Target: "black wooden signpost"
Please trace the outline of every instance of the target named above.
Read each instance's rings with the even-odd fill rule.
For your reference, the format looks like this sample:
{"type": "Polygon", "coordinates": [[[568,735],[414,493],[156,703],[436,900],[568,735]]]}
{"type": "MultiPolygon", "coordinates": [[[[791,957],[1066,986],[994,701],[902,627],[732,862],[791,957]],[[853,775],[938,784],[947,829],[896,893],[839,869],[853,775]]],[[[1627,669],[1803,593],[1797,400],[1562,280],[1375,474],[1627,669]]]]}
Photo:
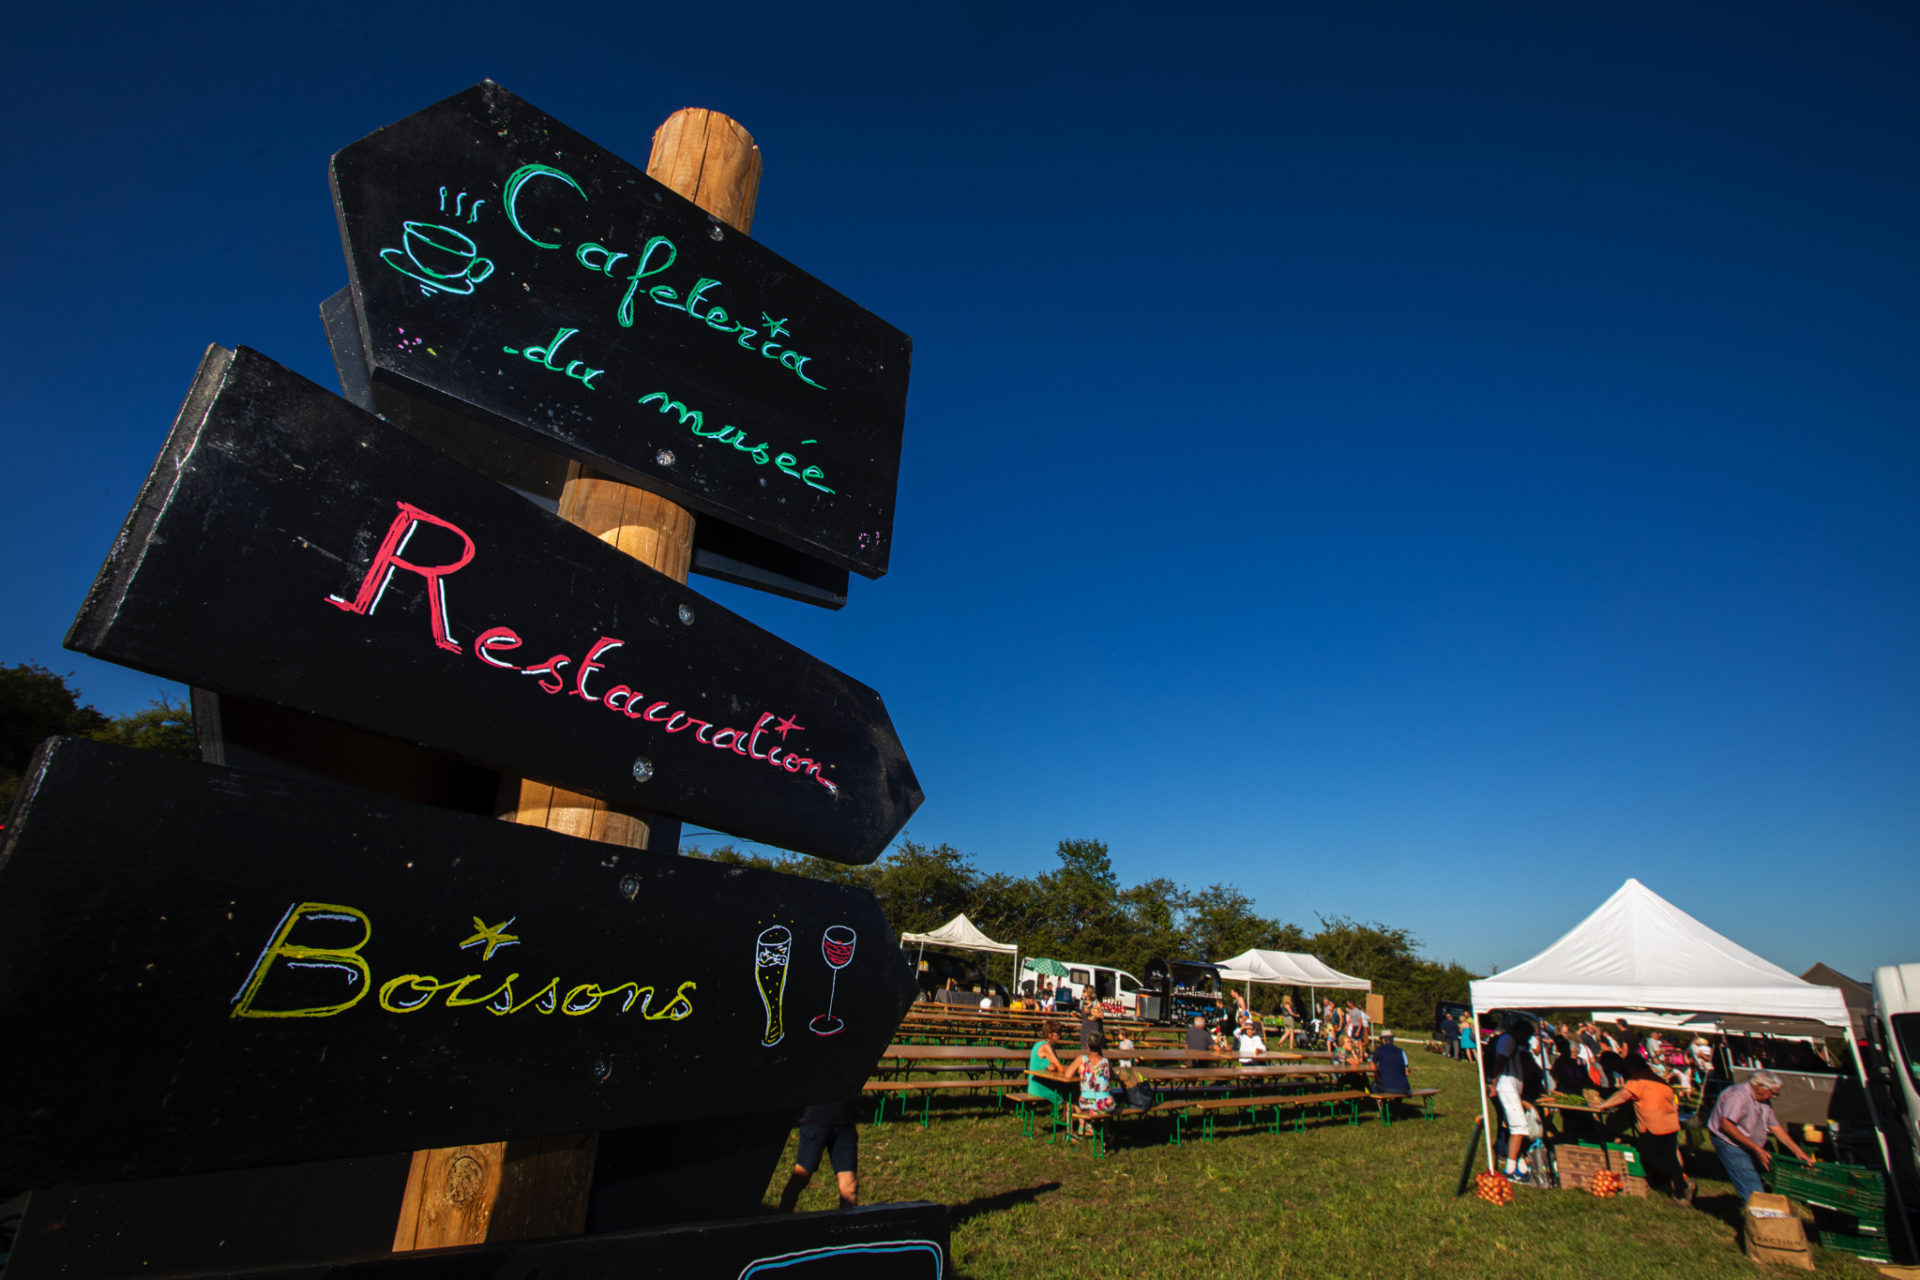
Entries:
{"type": "Polygon", "coordinates": [[[875,692],[254,352],[211,350],[148,482],[67,641],[71,648],[200,686],[325,715],[512,772],[836,860],[866,864],[879,855],[921,801],[920,788],[875,692]]]}
{"type": "Polygon", "coordinates": [[[944,1206],[913,1202],[841,1212],[704,1223],[666,1230],[619,1232],[491,1247],[438,1249],[429,1253],[358,1259],[324,1266],[222,1271],[220,1280],[437,1280],[516,1280],[546,1276],[574,1280],[843,1280],[940,1280],[947,1272],[947,1212],[944,1206]]]}
{"type": "Polygon", "coordinates": [[[379,410],[405,420],[424,404],[517,432],[675,501],[839,567],[877,578],[888,569],[911,346],[905,335],[610,153],[489,81],[370,135],[334,156],[332,178],[362,348],[379,410]]]}
{"type": "Polygon", "coordinates": [[[587,842],[543,830],[64,738],[44,750],[0,847],[0,1016],[23,1052],[0,1055],[0,1096],[27,1100],[0,1150],[0,1186],[145,1177],[527,1135],[707,1118],[855,1095],[917,992],[872,893],[818,881],[587,842]]]}
{"type": "MultiPolygon", "coordinates": [[[[710,571],[824,603],[842,602],[847,570],[878,577],[888,566],[910,346],[905,336],[621,161],[488,82],[344,149],[332,169],[351,287],[324,310],[351,405],[252,352],[212,349],[68,640],[71,647],[235,698],[262,773],[65,740],[42,747],[0,844],[0,1019],[18,1050],[1,1056],[0,1186],[38,1186],[8,1272],[21,1280],[214,1271],[431,1280],[516,1276],[938,1280],[946,1265],[945,1210],[926,1205],[634,1231],[750,1212],[798,1106],[856,1094],[915,991],[871,892],[577,838],[282,775],[338,750],[314,724],[407,754],[414,743],[474,774],[503,769],[516,788],[658,814],[850,863],[875,859],[921,801],[917,782],[876,693],[511,492],[530,441],[703,513],[710,571]],[[364,1207],[414,1148],[409,1206],[426,1156],[503,1141],[561,1153],[593,1192],[542,1201],[586,1237],[360,1257],[380,1235],[379,1208],[336,1233],[242,1223],[238,1251],[169,1228],[153,1205],[187,1203],[235,1170],[276,1165],[284,1188],[341,1189],[364,1207]],[[261,739],[289,731],[312,739],[285,753],[261,739]]],[[[433,1243],[401,1217],[393,1248],[433,1243]]],[[[316,769],[396,791],[367,770],[316,769]]],[[[293,1213],[265,1193],[250,1214],[293,1213]]]]}

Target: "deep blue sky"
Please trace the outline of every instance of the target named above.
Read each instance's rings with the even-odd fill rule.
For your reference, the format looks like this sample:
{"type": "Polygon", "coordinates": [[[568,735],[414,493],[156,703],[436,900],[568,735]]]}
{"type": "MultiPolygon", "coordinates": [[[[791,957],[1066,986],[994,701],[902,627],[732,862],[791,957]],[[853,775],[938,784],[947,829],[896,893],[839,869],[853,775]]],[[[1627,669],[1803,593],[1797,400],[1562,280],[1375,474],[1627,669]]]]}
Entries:
{"type": "Polygon", "coordinates": [[[1920,899],[1920,443],[1920,10],[1909,4],[1667,4],[1256,6],[1210,17],[1198,7],[614,5],[36,6],[12,15],[4,64],[6,302],[0,321],[9,578],[0,657],[74,671],[86,698],[112,713],[139,708],[163,686],[58,647],[208,343],[245,344],[332,386],[316,305],[345,281],[325,172],[332,151],[487,76],[639,165],[658,122],[687,104],[728,111],[754,133],[766,157],[755,237],[914,336],[916,352],[891,573],[834,615],[696,579],[695,585],[882,692],[929,797],[908,834],[969,850],[986,869],[1044,869],[1061,836],[1104,838],[1123,879],[1231,880],[1284,920],[1340,913],[1411,928],[1435,958],[1507,968],[1554,940],[1630,875],[1789,969],[1823,960],[1856,975],[1914,955],[1920,899]]]}

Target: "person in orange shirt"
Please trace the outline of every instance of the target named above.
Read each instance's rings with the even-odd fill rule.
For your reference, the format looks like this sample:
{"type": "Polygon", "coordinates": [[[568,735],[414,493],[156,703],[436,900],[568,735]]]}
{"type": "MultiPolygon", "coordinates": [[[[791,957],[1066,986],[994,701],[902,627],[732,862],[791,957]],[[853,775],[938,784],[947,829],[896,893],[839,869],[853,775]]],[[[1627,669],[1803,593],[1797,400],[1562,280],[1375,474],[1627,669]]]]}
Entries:
{"type": "Polygon", "coordinates": [[[1684,1204],[1692,1200],[1693,1186],[1685,1177],[1678,1151],[1678,1135],[1681,1129],[1676,1093],[1638,1055],[1625,1059],[1623,1087],[1599,1104],[1601,1108],[1613,1108],[1632,1103],[1639,1135],[1635,1144],[1652,1185],[1663,1188],[1673,1202],[1684,1204]]]}

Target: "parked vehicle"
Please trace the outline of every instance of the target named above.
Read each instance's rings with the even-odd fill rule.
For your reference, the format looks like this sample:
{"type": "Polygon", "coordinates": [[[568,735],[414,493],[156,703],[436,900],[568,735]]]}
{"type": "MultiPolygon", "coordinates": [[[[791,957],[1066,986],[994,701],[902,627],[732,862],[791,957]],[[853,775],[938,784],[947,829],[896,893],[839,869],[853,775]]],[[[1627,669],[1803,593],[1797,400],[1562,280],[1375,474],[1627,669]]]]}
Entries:
{"type": "Polygon", "coordinates": [[[1224,982],[1218,965],[1206,961],[1180,960],[1168,961],[1156,958],[1149,963],[1144,1015],[1157,1023],[1180,1025],[1199,1015],[1211,1025],[1221,1020],[1225,1013],[1224,982]]]}
{"type": "Polygon", "coordinates": [[[1879,1057],[1888,1068],[1887,1089],[1895,1106],[1899,1108],[1915,1176],[1920,1178],[1920,962],[1876,968],[1873,977],[1875,1024],[1873,1030],[1879,1057]]]}
{"type": "Polygon", "coordinates": [[[1016,988],[1023,992],[1040,990],[1044,982],[1051,981],[1056,989],[1070,992],[1075,1008],[1094,1002],[1117,1002],[1127,1016],[1138,1016],[1138,1001],[1143,985],[1133,974],[1116,968],[1081,962],[1060,961],[1068,969],[1065,977],[1048,980],[1024,963],[1016,981],[1016,988]]]}

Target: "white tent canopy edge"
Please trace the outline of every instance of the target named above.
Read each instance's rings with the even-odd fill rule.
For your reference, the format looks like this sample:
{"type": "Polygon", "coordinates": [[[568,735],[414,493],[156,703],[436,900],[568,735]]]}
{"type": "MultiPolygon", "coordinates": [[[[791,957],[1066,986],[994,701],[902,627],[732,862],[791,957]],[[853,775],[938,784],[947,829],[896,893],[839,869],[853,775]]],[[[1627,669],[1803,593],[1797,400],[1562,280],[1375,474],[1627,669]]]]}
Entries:
{"type": "Polygon", "coordinates": [[[992,939],[979,930],[963,911],[938,929],[923,933],[902,932],[901,947],[917,943],[922,957],[927,944],[964,950],[973,950],[996,954],[1010,954],[1013,958],[1014,975],[1017,980],[1019,969],[1019,947],[1015,944],[1002,943],[992,939]]]}

